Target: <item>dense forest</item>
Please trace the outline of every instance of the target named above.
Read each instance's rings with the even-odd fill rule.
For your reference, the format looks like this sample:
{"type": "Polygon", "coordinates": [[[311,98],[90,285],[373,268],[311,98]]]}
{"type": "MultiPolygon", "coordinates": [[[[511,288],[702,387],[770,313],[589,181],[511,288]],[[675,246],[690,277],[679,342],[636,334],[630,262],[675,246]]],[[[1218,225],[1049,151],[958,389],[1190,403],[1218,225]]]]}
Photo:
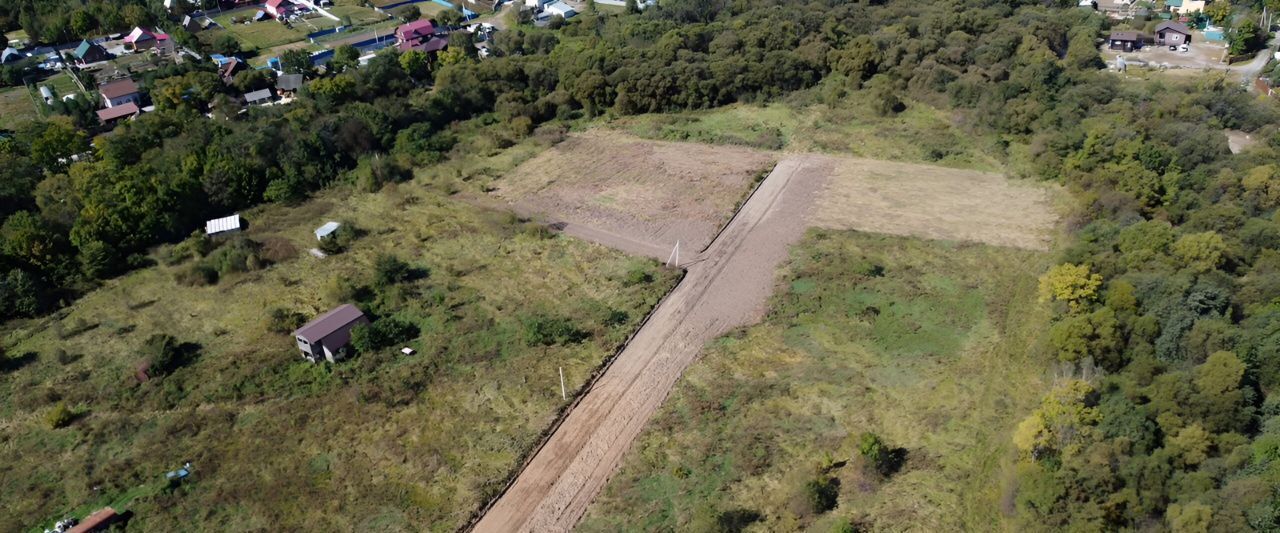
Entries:
{"type": "MultiPolygon", "coordinates": [[[[1062,380],[1012,436],[1021,452],[1008,509],[1024,529],[1137,529],[1161,525],[1185,531],[1280,529],[1280,402],[1268,396],[1280,383],[1280,139],[1275,108],[1220,76],[1207,74],[1192,82],[1130,81],[1104,71],[1096,45],[1109,23],[1086,10],[1018,0],[859,1],[673,0],[639,14],[609,15],[589,11],[555,29],[513,27],[497,40],[498,56],[481,61],[461,53],[431,64],[385,52],[367,66],[318,74],[296,104],[207,119],[219,100],[211,71],[190,68],[145,81],[159,108],[109,135],[91,138],[91,127],[66,117],[28,124],[0,138],[0,316],[11,318],[46,314],[106,278],[146,264],[147,247],[183,239],[207,219],[263,202],[292,202],[339,180],[370,189],[407,176],[406,168],[435,163],[453,147],[451,124],[476,119],[503,142],[515,142],[543,123],[599,115],[685,110],[767,100],[826,80],[830,98],[865,90],[885,115],[915,104],[954,109],[973,130],[1000,136],[999,155],[1028,178],[1058,181],[1073,191],[1080,205],[1070,223],[1074,239],[1042,282],[1042,297],[1058,311],[1042,348],[1062,380]],[[1261,145],[1241,155],[1230,154],[1223,129],[1251,131],[1261,145]],[[200,98],[165,98],[203,86],[200,98]]],[[[44,38],[75,36],[81,11],[49,19],[56,2],[4,2],[0,25],[32,27],[44,38]]],[[[132,25],[129,2],[91,2],[95,29],[132,25]]]]}

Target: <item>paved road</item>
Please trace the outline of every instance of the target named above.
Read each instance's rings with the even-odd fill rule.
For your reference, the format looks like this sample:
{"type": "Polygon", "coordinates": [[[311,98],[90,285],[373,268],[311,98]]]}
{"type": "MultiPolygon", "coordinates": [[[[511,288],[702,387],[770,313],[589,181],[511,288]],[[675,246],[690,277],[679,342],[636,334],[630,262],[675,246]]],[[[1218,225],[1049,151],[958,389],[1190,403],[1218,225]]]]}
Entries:
{"type": "MultiPolygon", "coordinates": [[[[639,433],[667,396],[683,371],[694,361],[706,343],[734,329],[760,320],[774,285],[775,268],[787,257],[789,246],[803,236],[811,206],[831,171],[832,162],[820,156],[795,156],[780,162],[706,251],[682,262],[688,273],[682,282],[658,307],[652,316],[521,472],[512,485],[474,526],[476,532],[536,531],[540,533],[570,530],[580,519],[595,496],[600,492],[639,433]]],[[[610,244],[609,235],[581,234],[585,238],[610,244]]],[[[641,245],[652,251],[665,249],[671,243],[641,245]]]]}

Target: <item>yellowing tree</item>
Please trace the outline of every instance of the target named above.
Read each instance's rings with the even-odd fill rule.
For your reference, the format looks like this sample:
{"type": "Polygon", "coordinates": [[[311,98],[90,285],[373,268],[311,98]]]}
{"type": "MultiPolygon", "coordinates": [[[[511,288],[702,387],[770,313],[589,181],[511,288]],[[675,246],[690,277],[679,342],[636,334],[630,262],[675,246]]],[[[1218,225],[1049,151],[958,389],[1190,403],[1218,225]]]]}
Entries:
{"type": "Polygon", "coordinates": [[[1207,272],[1216,268],[1221,262],[1226,245],[1221,236],[1212,231],[1183,235],[1172,246],[1173,255],[1182,261],[1183,265],[1197,272],[1207,272]]]}
{"type": "Polygon", "coordinates": [[[1066,263],[1053,267],[1039,278],[1039,288],[1040,300],[1044,302],[1055,301],[1062,301],[1067,303],[1073,312],[1079,309],[1096,298],[1098,288],[1102,285],[1102,279],[1100,275],[1092,273],[1088,265],[1077,265],[1066,263]]]}
{"type": "Polygon", "coordinates": [[[1066,455],[1073,455],[1079,451],[1085,441],[1092,439],[1096,432],[1095,426],[1102,418],[1097,408],[1089,405],[1094,389],[1088,382],[1081,380],[1071,380],[1052,390],[1043,400],[1041,406],[1019,424],[1013,437],[1015,445],[1024,453],[1033,456],[1046,450],[1057,450],[1066,455]]]}

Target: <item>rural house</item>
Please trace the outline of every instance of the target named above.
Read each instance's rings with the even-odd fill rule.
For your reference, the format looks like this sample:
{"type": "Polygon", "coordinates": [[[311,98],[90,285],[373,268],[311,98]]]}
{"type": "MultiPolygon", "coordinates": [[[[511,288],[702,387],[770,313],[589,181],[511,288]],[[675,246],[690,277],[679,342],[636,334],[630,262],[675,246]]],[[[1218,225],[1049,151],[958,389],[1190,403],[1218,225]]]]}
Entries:
{"type": "Polygon", "coordinates": [[[351,335],[351,330],[358,325],[368,324],[369,321],[362,311],[350,304],[344,304],[312,320],[294,332],[298,347],[304,358],[313,363],[322,359],[332,363],[344,358],[351,335]]]}
{"type": "Polygon", "coordinates": [[[1168,8],[1170,12],[1179,15],[1187,15],[1202,12],[1207,2],[1206,0],[1165,0],[1164,6],[1168,8]]]}
{"type": "Polygon", "coordinates": [[[2,64],[19,61],[26,58],[27,56],[23,54],[16,49],[11,47],[6,47],[0,54],[0,64],[2,64]]]}
{"type": "Polygon", "coordinates": [[[141,51],[163,46],[167,44],[169,40],[169,35],[162,33],[156,33],[136,26],[133,31],[124,39],[126,49],[134,51],[141,51]]]}
{"type": "Polygon", "coordinates": [[[112,507],[105,507],[91,514],[78,524],[67,531],[67,533],[85,533],[105,530],[120,517],[112,507]]]}
{"type": "Polygon", "coordinates": [[[81,67],[86,65],[103,61],[110,59],[111,55],[101,46],[86,40],[82,40],[73,53],[76,60],[76,64],[81,67]]]}
{"type": "Polygon", "coordinates": [[[304,79],[302,74],[285,74],[277,77],[276,88],[281,97],[286,95],[291,96],[297,93],[303,87],[304,79]]]}
{"type": "Polygon", "coordinates": [[[236,74],[248,68],[245,63],[237,58],[233,57],[220,64],[219,75],[224,83],[230,85],[233,81],[236,74]]]}
{"type": "Polygon", "coordinates": [[[230,216],[214,219],[207,221],[205,229],[206,235],[212,237],[241,231],[243,228],[243,221],[238,213],[230,216]]]}
{"type": "Polygon", "coordinates": [[[141,100],[137,85],[132,79],[124,78],[125,79],[115,80],[99,86],[99,91],[103,98],[105,107],[109,108],[129,103],[139,104],[141,100]]]}
{"type": "Polygon", "coordinates": [[[1159,45],[1178,46],[1176,45],[1190,44],[1191,40],[1191,33],[1187,26],[1177,22],[1165,21],[1156,26],[1155,33],[1155,42],[1159,45]]]}
{"type": "Polygon", "coordinates": [[[131,119],[141,114],[140,108],[133,102],[128,102],[97,111],[97,115],[100,122],[104,125],[110,125],[115,122],[122,120],[131,119]]]}
{"type": "Polygon", "coordinates": [[[268,0],[264,5],[264,9],[268,14],[277,19],[287,18],[295,12],[297,8],[291,0],[268,0]]]}
{"type": "Polygon", "coordinates": [[[430,37],[436,33],[434,26],[430,20],[419,20],[399,26],[396,30],[396,34],[399,44],[403,45],[407,43],[414,44],[424,40],[430,37]]]}
{"type": "Polygon", "coordinates": [[[1116,31],[1111,33],[1108,39],[1109,49],[1114,50],[1120,50],[1125,52],[1129,52],[1141,48],[1143,37],[1141,33],[1134,31],[1116,31]]]}
{"type": "Polygon", "coordinates": [[[561,1],[557,1],[557,2],[546,5],[544,11],[551,16],[559,16],[565,19],[571,18],[578,13],[569,5],[561,1]]]}
{"type": "Polygon", "coordinates": [[[262,89],[244,94],[245,103],[251,106],[258,105],[264,105],[270,103],[274,96],[270,88],[266,89],[262,89]]]}

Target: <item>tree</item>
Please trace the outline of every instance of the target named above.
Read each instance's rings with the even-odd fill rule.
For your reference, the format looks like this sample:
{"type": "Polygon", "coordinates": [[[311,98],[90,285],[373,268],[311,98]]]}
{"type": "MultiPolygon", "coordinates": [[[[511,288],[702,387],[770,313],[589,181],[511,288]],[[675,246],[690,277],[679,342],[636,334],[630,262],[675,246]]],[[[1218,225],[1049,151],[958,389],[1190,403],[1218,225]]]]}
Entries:
{"type": "Polygon", "coordinates": [[[374,285],[379,288],[385,288],[408,280],[412,274],[412,270],[409,264],[393,255],[387,254],[380,254],[375,260],[375,272],[374,285]]]}
{"type": "Polygon", "coordinates": [[[640,13],[640,9],[637,0],[626,0],[625,5],[625,12],[629,14],[636,14],[640,13]]]}
{"type": "Polygon", "coordinates": [[[148,364],[149,371],[157,375],[169,374],[183,364],[179,343],[173,336],[165,334],[154,334],[145,340],[140,353],[148,364]]]}
{"type": "Polygon", "coordinates": [[[1207,272],[1217,268],[1223,258],[1223,254],[1226,250],[1226,244],[1220,235],[1212,231],[1184,235],[1173,244],[1171,250],[1174,256],[1180,260],[1185,267],[1195,272],[1207,272]]]}
{"type": "Polygon", "coordinates": [[[1236,27],[1231,30],[1228,37],[1229,43],[1229,53],[1233,55],[1239,55],[1254,51],[1266,42],[1261,30],[1252,17],[1242,19],[1236,27]]]}
{"type": "Polygon", "coordinates": [[[1232,15],[1234,9],[1230,2],[1226,0],[1220,0],[1207,4],[1203,9],[1204,14],[1209,17],[1214,24],[1220,26],[1224,26],[1228,22],[1232,15]]]}
{"type": "Polygon", "coordinates": [[[412,78],[419,81],[428,79],[430,76],[430,58],[425,52],[417,50],[409,50],[400,55],[399,59],[399,63],[404,72],[412,78]]]}
{"type": "Polygon", "coordinates": [[[418,335],[419,331],[417,326],[409,322],[393,317],[386,317],[365,325],[359,325],[352,329],[351,338],[351,346],[361,353],[368,353],[409,341],[418,335]]]}
{"type": "Polygon", "coordinates": [[[314,69],[310,54],[304,50],[292,50],[284,52],[280,57],[281,69],[284,73],[301,74],[308,76],[313,74],[314,69]]]}
{"type": "Polygon", "coordinates": [[[73,124],[70,118],[61,116],[49,118],[43,125],[43,131],[32,140],[30,148],[31,159],[46,170],[57,171],[65,170],[70,165],[69,156],[88,150],[88,136],[73,124]]]}
{"type": "Polygon", "coordinates": [[[1096,298],[1097,291],[1103,282],[1100,275],[1091,273],[1089,265],[1064,263],[1053,267],[1039,278],[1039,297],[1042,302],[1059,301],[1067,303],[1072,311],[1077,311],[1096,298]]]}
{"type": "MultiPolygon", "coordinates": [[[[360,54],[358,49],[350,45],[343,45],[334,50],[334,54],[327,66],[327,70],[334,73],[341,73],[355,68],[358,64],[360,54]]],[[[413,6],[406,6],[413,9],[417,12],[417,8],[413,6]]]]}

